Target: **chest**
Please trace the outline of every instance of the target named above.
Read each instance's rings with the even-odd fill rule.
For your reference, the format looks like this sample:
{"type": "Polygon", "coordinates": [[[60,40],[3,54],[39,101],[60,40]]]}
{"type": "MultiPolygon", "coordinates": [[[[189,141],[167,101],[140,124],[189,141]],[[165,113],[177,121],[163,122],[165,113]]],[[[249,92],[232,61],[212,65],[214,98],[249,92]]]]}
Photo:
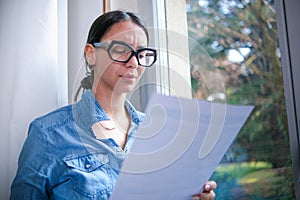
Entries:
{"type": "Polygon", "coordinates": [[[98,139],[113,139],[123,150],[127,141],[128,132],[129,128],[129,126],[128,124],[128,128],[124,128],[114,125],[112,125],[108,123],[99,123],[99,122],[95,124],[92,127],[94,134],[97,138],[98,139]]]}

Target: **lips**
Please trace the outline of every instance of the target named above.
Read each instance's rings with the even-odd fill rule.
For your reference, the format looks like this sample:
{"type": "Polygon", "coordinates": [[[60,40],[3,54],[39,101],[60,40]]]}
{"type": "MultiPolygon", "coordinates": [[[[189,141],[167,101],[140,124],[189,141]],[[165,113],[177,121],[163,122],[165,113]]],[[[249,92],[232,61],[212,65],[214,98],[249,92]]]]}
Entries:
{"type": "Polygon", "coordinates": [[[127,74],[119,75],[119,76],[126,79],[133,79],[138,77],[134,74],[132,73],[125,73],[127,74]]]}

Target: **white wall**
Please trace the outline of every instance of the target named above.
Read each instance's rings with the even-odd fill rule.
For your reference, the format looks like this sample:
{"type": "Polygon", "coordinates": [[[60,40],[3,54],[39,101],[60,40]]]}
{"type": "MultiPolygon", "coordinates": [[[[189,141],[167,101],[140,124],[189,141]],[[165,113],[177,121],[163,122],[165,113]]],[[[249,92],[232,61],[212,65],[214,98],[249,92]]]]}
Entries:
{"type": "Polygon", "coordinates": [[[84,0],[11,0],[0,0],[0,79],[2,83],[0,89],[0,128],[1,132],[0,149],[0,157],[1,161],[0,170],[0,200],[9,198],[11,182],[15,175],[17,167],[17,160],[22,146],[27,134],[27,131],[30,121],[39,116],[68,103],[68,96],[71,98],[78,70],[82,63],[83,53],[83,47],[86,40],[88,29],[95,17],[102,14],[102,1],[98,0],[89,0],[88,3],[84,0]]]}
{"type": "Polygon", "coordinates": [[[93,21],[99,16],[103,13],[103,4],[101,0],[69,0],[68,3],[68,86],[69,90],[68,95],[70,104],[73,101],[75,94],[80,82],[85,75],[84,48],[87,38],[89,29],[93,21]]]}
{"type": "Polygon", "coordinates": [[[1,138],[0,143],[1,160],[0,171],[0,199],[8,199],[10,184],[16,172],[18,155],[27,133],[28,124],[33,118],[57,107],[67,102],[59,92],[58,88],[66,87],[62,81],[58,81],[59,77],[58,58],[58,43],[57,2],[54,0],[24,0],[20,1],[14,0],[1,0],[0,9],[0,52],[0,79],[2,83],[0,89],[0,106],[1,110],[0,115],[1,138]]]}

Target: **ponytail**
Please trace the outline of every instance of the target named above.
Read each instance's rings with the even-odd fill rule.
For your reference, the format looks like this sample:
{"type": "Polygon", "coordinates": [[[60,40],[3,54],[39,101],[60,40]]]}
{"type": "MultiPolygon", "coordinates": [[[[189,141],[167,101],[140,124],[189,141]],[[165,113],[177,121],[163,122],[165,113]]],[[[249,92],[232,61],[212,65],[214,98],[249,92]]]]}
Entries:
{"type": "Polygon", "coordinates": [[[92,89],[92,87],[94,79],[94,67],[91,66],[87,67],[86,65],[86,77],[81,80],[80,85],[75,95],[74,100],[76,103],[79,94],[82,89],[82,93],[84,93],[86,90],[91,89],[92,89]],[[89,67],[90,71],[88,69],[89,67]]]}

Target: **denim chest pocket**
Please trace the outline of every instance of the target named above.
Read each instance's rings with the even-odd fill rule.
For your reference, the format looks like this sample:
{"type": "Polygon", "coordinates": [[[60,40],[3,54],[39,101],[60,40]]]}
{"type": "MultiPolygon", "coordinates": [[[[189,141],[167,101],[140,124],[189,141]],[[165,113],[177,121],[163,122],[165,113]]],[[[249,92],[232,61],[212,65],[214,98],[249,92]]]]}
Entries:
{"type": "Polygon", "coordinates": [[[108,198],[113,188],[113,176],[111,168],[108,164],[109,163],[109,159],[108,155],[100,153],[91,153],[87,154],[78,156],[64,159],[64,161],[68,168],[69,174],[71,178],[72,184],[73,189],[82,195],[91,199],[95,199],[99,198],[104,199],[108,198]]]}

